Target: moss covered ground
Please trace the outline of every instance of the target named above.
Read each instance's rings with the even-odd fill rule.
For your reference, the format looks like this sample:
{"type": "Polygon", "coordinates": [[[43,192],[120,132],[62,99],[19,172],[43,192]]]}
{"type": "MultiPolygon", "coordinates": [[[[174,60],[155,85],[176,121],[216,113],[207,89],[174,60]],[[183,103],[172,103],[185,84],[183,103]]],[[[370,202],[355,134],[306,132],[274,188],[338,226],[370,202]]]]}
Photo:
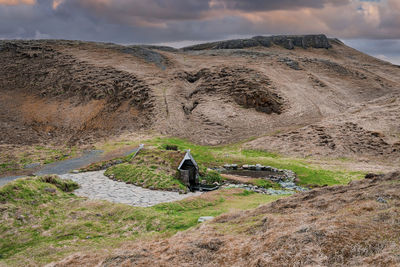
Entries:
{"type": "MultiPolygon", "coordinates": [[[[75,196],[71,191],[78,186],[72,182],[61,180],[53,176],[19,179],[0,188],[0,264],[15,266],[30,265],[41,265],[64,257],[74,252],[114,248],[126,242],[134,242],[139,239],[158,238],[172,235],[178,231],[185,230],[198,224],[197,219],[201,216],[215,216],[232,211],[251,209],[282,197],[263,195],[240,189],[219,190],[181,201],[161,204],[152,207],[142,208],[102,201],[92,201],[75,196]]],[[[326,185],[345,184],[352,180],[361,178],[365,173],[346,170],[326,169],[310,163],[305,159],[291,158],[263,151],[245,149],[241,143],[221,146],[201,146],[181,139],[162,137],[144,140],[145,148],[134,159],[130,156],[121,158],[123,163],[110,167],[105,173],[115,179],[154,189],[173,190],[181,190],[185,188],[176,177],[177,166],[183,157],[185,149],[189,149],[199,165],[204,177],[211,181],[219,179],[214,172],[207,172],[207,168],[221,166],[225,164],[257,164],[268,165],[276,168],[293,170],[297,175],[301,185],[326,185]],[[176,147],[178,151],[166,150],[167,146],[176,147]]],[[[256,185],[269,188],[275,185],[255,179],[256,185]]]]}
{"type": "Polygon", "coordinates": [[[288,169],[294,171],[297,175],[299,180],[299,184],[304,185],[319,185],[317,186],[327,185],[346,184],[352,180],[360,179],[366,174],[360,171],[342,170],[336,170],[326,169],[316,165],[308,163],[306,159],[300,158],[292,158],[283,156],[265,151],[257,150],[251,150],[244,148],[241,143],[219,146],[206,146],[198,145],[182,139],[176,138],[163,138],[159,137],[148,141],[145,144],[163,148],[168,145],[176,145],[180,150],[191,149],[191,153],[200,165],[208,167],[214,167],[221,166],[225,164],[259,164],[266,165],[281,169],[288,169]]]}
{"type": "Polygon", "coordinates": [[[271,196],[259,194],[243,194],[243,190],[239,189],[219,190],[196,197],[177,202],[160,204],[152,207],[142,208],[119,204],[115,204],[104,201],[91,201],[76,196],[70,191],[76,187],[75,183],[53,177],[47,178],[29,177],[12,182],[0,188],[0,263],[11,266],[40,265],[62,258],[74,252],[116,247],[125,242],[130,242],[139,239],[155,238],[172,235],[178,231],[187,229],[198,224],[197,219],[201,216],[217,216],[223,213],[240,210],[251,209],[279,198],[278,196],[271,196]]]}

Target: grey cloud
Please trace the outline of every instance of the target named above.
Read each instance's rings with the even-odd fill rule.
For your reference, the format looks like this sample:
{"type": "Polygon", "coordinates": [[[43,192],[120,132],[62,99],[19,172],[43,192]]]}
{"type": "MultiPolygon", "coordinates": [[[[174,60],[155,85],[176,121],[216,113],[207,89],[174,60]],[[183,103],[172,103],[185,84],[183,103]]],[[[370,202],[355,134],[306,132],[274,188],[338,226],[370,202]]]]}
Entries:
{"type": "MultiPolygon", "coordinates": [[[[329,1],[325,0],[292,0],[270,1],[255,0],[251,1],[237,0],[130,0],[111,0],[107,1],[87,0],[66,0],[56,9],[52,9],[52,0],[38,0],[36,5],[0,6],[0,39],[21,38],[29,39],[34,38],[45,38],[74,39],[123,43],[163,43],[172,42],[176,43],[188,41],[197,42],[245,37],[254,35],[281,34],[325,33],[331,36],[342,38],[400,39],[400,8],[396,8],[396,0],[388,0],[381,3],[379,9],[382,14],[378,28],[373,28],[365,22],[364,17],[357,12],[357,2],[348,0],[329,1]],[[254,21],[250,19],[245,15],[257,14],[251,11],[268,11],[270,10],[281,10],[278,17],[269,14],[254,21]],[[312,8],[310,12],[294,11],[302,7],[312,8]],[[395,3],[391,8],[387,7],[386,2],[395,3]],[[282,17],[282,13],[291,17],[282,17]]],[[[380,41],[371,41],[367,47],[362,47],[363,41],[350,43],[357,48],[374,55],[384,54],[391,58],[399,57],[400,52],[396,47],[400,47],[398,42],[392,43],[386,40],[380,41]]]]}
{"type": "Polygon", "coordinates": [[[190,20],[202,18],[204,13],[210,10],[209,1],[189,0],[148,0],[144,1],[140,0],[113,0],[105,3],[101,1],[91,0],[67,0],[62,5],[61,3],[60,8],[65,8],[76,7],[85,8],[89,12],[97,14],[113,19],[120,19],[126,17],[136,17],[151,21],[180,20],[190,20]]]}
{"type": "Polygon", "coordinates": [[[344,39],[344,43],[358,50],[376,57],[392,62],[392,63],[400,65],[400,39],[385,39],[381,40],[377,39],[373,40],[369,39],[344,39]]]}
{"type": "Polygon", "coordinates": [[[339,5],[344,5],[349,3],[349,0],[281,0],[277,1],[273,0],[220,0],[215,0],[216,6],[220,7],[224,7],[228,9],[240,10],[245,11],[259,11],[282,10],[293,10],[301,8],[323,8],[326,4],[339,5]]]}

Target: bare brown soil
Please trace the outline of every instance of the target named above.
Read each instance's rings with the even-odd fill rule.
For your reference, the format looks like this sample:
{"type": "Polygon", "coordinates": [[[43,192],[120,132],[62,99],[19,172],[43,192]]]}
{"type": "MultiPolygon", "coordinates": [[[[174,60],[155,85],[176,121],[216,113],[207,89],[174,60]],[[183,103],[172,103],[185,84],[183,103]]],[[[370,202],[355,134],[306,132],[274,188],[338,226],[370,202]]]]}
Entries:
{"type": "MultiPolygon", "coordinates": [[[[0,108],[0,144],[25,144],[46,143],[87,144],[129,133],[141,133],[148,130],[158,133],[186,138],[197,143],[212,145],[242,141],[251,138],[257,138],[245,145],[252,148],[277,151],[281,153],[298,156],[321,155],[332,157],[397,157],[400,138],[399,120],[400,116],[400,68],[361,53],[335,40],[330,40],[331,48],[303,48],[296,43],[293,50],[285,49],[285,43],[278,45],[279,38],[266,47],[258,45],[254,40],[242,49],[213,49],[201,46],[193,49],[178,50],[144,46],[127,47],[118,45],[72,41],[2,41],[0,45],[0,108]]],[[[232,43],[223,43],[222,48],[232,43]]]]}
{"type": "Polygon", "coordinates": [[[127,245],[111,253],[103,251],[96,254],[76,254],[50,266],[75,266],[79,265],[92,266],[398,266],[400,262],[400,246],[399,242],[400,232],[399,222],[400,218],[400,173],[393,173],[382,176],[372,175],[367,179],[352,182],[346,186],[340,186],[321,188],[295,195],[252,210],[222,215],[211,222],[178,234],[170,238],[127,245]]]}
{"type": "Polygon", "coordinates": [[[307,126],[290,132],[263,137],[255,140],[248,143],[249,147],[257,149],[265,149],[278,152],[304,156],[314,156],[318,155],[327,156],[332,156],[353,157],[358,155],[365,158],[369,156],[393,157],[397,158],[400,154],[400,142],[396,142],[391,144],[385,141],[385,135],[381,132],[373,131],[369,131],[352,122],[341,123],[321,124],[307,126]]]}
{"type": "Polygon", "coordinates": [[[148,128],[153,106],[149,87],[132,73],[125,72],[111,67],[90,65],[68,54],[60,52],[60,47],[69,46],[69,42],[22,42],[8,43],[2,47],[1,54],[2,59],[0,84],[1,96],[1,121],[4,131],[0,132],[2,143],[28,144],[49,141],[61,140],[74,144],[79,141],[86,142],[91,139],[109,134],[115,134],[120,130],[128,127],[134,129],[148,128]]]}

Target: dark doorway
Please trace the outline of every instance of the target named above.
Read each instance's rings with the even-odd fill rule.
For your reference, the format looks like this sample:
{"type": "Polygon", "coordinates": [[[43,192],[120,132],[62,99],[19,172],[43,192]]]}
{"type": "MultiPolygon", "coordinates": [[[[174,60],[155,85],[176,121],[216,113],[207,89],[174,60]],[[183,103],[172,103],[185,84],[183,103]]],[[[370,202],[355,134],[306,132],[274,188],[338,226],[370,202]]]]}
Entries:
{"type": "Polygon", "coordinates": [[[192,162],[191,160],[185,160],[183,164],[182,164],[180,168],[181,172],[182,178],[185,184],[189,187],[190,191],[194,191],[194,190],[196,186],[196,179],[197,171],[196,167],[192,162]]]}

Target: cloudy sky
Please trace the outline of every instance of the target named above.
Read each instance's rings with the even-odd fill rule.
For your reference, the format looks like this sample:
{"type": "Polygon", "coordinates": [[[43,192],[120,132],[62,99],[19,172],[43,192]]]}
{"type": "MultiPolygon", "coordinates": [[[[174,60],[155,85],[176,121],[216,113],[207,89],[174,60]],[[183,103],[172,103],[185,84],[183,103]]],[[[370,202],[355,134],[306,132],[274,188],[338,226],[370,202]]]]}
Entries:
{"type": "Polygon", "coordinates": [[[383,59],[400,64],[400,0],[0,0],[0,39],[41,39],[45,38],[72,39],[113,42],[126,44],[131,43],[147,43],[168,44],[178,47],[189,44],[222,39],[246,37],[257,35],[324,33],[331,37],[338,37],[353,47],[383,59]]]}

